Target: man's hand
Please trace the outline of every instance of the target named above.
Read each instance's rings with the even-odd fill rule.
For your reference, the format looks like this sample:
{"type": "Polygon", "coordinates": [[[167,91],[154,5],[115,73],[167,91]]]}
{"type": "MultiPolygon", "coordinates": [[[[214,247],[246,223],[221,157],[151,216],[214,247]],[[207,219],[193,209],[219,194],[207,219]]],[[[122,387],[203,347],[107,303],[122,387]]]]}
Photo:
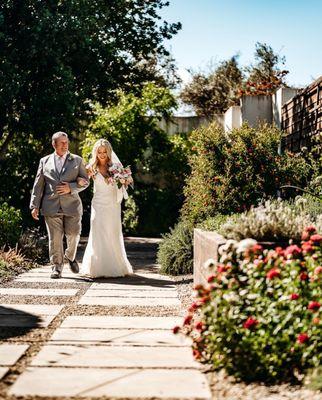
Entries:
{"type": "Polygon", "coordinates": [[[58,185],[57,184],[56,190],[57,194],[62,195],[66,194],[71,193],[71,189],[69,183],[67,182],[63,182],[58,185]]]}
{"type": "Polygon", "coordinates": [[[33,218],[33,219],[38,220],[39,220],[39,210],[38,208],[34,208],[33,210],[32,208],[31,214],[33,218]]]}

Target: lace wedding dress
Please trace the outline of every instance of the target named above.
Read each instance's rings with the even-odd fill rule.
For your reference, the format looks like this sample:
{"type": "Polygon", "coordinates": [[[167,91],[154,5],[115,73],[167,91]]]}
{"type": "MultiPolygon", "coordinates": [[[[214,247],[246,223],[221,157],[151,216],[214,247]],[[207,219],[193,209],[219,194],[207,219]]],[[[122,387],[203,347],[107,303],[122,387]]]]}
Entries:
{"type": "Polygon", "coordinates": [[[80,273],[93,278],[104,277],[119,277],[134,273],[132,267],[127,258],[124,245],[121,221],[121,212],[120,191],[115,184],[107,184],[102,174],[98,172],[95,177],[94,182],[94,192],[91,209],[91,224],[89,237],[82,263],[80,273]]]}

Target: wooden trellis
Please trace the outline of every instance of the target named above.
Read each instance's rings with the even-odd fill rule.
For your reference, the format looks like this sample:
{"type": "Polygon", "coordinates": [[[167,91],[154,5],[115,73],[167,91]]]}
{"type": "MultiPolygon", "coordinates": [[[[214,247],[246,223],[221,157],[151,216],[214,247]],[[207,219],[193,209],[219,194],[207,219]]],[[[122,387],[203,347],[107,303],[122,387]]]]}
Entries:
{"type": "Polygon", "coordinates": [[[281,126],[285,134],[282,140],[282,149],[294,152],[299,152],[304,146],[309,150],[316,144],[320,134],[322,134],[322,75],[321,77],[299,93],[289,101],[282,107],[282,122],[281,126]]]}

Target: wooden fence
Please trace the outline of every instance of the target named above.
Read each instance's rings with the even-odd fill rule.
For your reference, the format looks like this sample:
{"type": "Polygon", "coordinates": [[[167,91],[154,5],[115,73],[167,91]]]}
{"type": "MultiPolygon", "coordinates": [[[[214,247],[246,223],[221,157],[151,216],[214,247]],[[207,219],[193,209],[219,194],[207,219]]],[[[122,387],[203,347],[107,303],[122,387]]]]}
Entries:
{"type": "Polygon", "coordinates": [[[282,148],[294,152],[299,152],[304,146],[310,150],[319,138],[319,135],[322,134],[322,75],[321,77],[299,93],[289,101],[282,107],[282,118],[281,127],[285,134],[282,140],[282,148]]]}

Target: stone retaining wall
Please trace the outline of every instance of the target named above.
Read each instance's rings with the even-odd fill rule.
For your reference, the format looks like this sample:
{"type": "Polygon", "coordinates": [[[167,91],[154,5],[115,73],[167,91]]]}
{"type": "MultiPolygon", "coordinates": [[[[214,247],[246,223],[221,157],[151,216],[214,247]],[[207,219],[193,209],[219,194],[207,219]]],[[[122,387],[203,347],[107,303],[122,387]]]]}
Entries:
{"type": "Polygon", "coordinates": [[[204,267],[205,262],[210,258],[214,259],[215,262],[218,262],[218,247],[225,243],[225,238],[216,232],[209,231],[205,231],[200,229],[194,229],[194,264],[193,268],[194,274],[194,285],[199,284],[207,284],[207,279],[209,272],[204,267]]]}

